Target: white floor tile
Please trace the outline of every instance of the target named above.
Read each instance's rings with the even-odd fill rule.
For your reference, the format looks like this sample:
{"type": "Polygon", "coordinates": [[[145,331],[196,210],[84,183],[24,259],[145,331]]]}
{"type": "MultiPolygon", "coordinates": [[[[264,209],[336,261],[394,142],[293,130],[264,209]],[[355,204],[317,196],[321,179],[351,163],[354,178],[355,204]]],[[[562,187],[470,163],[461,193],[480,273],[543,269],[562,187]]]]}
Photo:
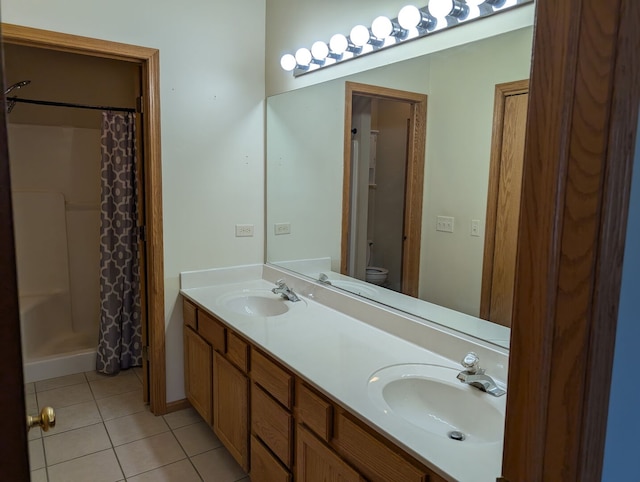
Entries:
{"type": "Polygon", "coordinates": [[[30,470],[33,471],[45,467],[45,461],[42,438],[36,440],[28,441],[30,470]]]}
{"type": "Polygon", "coordinates": [[[31,470],[30,476],[31,482],[47,482],[47,473],[45,468],[44,468],[36,470],[32,471],[31,470]]]}
{"type": "Polygon", "coordinates": [[[61,388],[86,382],[87,381],[83,373],[79,373],[66,376],[49,379],[35,382],[35,388],[36,392],[40,392],[54,389],[61,388]]]}
{"type": "Polygon", "coordinates": [[[39,408],[46,406],[50,406],[57,410],[69,406],[93,400],[93,396],[87,382],[83,382],[83,383],[61,388],[54,389],[36,393],[39,408]]]}
{"type": "Polygon", "coordinates": [[[114,452],[113,449],[103,451],[77,458],[55,465],[49,466],[49,482],[115,482],[123,479],[123,474],[114,452]]]}
{"type": "Polygon", "coordinates": [[[200,423],[189,425],[175,430],[174,433],[176,437],[188,456],[193,456],[220,447],[222,444],[209,425],[201,421],[200,423]]]}
{"type": "Polygon", "coordinates": [[[43,434],[47,438],[48,437],[79,428],[100,423],[102,420],[95,401],[91,400],[83,403],[55,409],[56,417],[56,426],[43,434]]]}
{"type": "Polygon", "coordinates": [[[128,479],[128,482],[199,482],[202,480],[188,458],[184,460],[146,472],[128,479]]]}
{"type": "Polygon", "coordinates": [[[124,473],[127,478],[173,463],[186,458],[186,455],[171,432],[166,432],[158,435],[116,447],[115,451],[124,473]]]}
{"type": "Polygon", "coordinates": [[[169,431],[169,428],[162,417],[158,417],[147,411],[145,411],[104,422],[114,447],[152,436],[161,433],[169,431]]]}
{"type": "Polygon", "coordinates": [[[146,406],[143,400],[142,389],[134,391],[99,399],[97,402],[102,417],[105,421],[139,412],[146,411],[146,406]]]}
{"type": "Polygon", "coordinates": [[[45,450],[48,465],[52,465],[107,449],[111,448],[111,443],[103,424],[97,424],[81,428],[44,438],[45,450]]]}
{"type": "Polygon", "coordinates": [[[218,448],[193,457],[191,459],[198,472],[205,482],[235,482],[247,476],[230,454],[224,447],[218,448]]]}
{"type": "Polygon", "coordinates": [[[141,389],[142,385],[139,379],[131,370],[120,372],[117,376],[105,377],[104,376],[90,382],[91,389],[96,400],[116,395],[141,389]]]}
{"type": "Polygon", "coordinates": [[[191,408],[187,408],[179,411],[174,412],[164,415],[165,421],[167,422],[171,429],[176,429],[188,425],[201,422],[203,421],[202,417],[197,413],[195,409],[191,408]]]}

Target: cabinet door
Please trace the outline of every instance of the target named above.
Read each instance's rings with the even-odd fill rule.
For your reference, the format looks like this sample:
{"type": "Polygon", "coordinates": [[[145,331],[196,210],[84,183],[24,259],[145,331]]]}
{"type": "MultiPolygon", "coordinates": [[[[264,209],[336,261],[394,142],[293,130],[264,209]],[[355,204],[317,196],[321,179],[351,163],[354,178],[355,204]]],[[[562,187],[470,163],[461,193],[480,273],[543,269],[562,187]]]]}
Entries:
{"type": "Polygon", "coordinates": [[[212,350],[209,344],[205,341],[195,332],[190,327],[184,327],[184,334],[185,387],[186,396],[196,410],[208,424],[211,424],[212,406],[212,350]]]}
{"type": "Polygon", "coordinates": [[[216,434],[228,450],[244,470],[248,472],[248,448],[249,444],[248,419],[248,400],[249,382],[248,377],[235,367],[217,352],[214,352],[213,375],[213,396],[214,402],[213,427],[216,434]]]}
{"type": "Polygon", "coordinates": [[[328,447],[302,426],[298,425],[296,435],[296,482],[364,482],[364,480],[357,472],[341,459],[328,447]]]}

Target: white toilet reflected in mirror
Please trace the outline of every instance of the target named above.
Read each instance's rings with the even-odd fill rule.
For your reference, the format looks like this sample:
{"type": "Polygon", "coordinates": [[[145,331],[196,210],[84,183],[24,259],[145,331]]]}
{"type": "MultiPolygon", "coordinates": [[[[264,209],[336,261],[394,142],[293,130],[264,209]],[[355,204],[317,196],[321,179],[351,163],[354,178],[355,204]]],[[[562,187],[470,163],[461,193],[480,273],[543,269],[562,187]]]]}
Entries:
{"type": "Polygon", "coordinates": [[[388,269],[382,268],[383,267],[370,266],[372,258],[373,244],[373,240],[368,240],[367,245],[367,261],[366,274],[365,278],[367,282],[375,284],[380,286],[384,286],[387,280],[388,274],[388,269]]]}

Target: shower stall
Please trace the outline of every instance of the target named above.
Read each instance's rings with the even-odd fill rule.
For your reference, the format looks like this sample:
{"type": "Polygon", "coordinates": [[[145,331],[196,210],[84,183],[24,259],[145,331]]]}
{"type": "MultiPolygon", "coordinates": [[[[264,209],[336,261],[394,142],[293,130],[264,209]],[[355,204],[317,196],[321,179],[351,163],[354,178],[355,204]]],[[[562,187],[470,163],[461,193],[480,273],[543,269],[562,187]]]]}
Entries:
{"type": "Polygon", "coordinates": [[[25,383],[95,369],[96,349],[98,333],[99,303],[100,151],[100,130],[94,129],[9,123],[8,127],[20,313],[25,383]]]}

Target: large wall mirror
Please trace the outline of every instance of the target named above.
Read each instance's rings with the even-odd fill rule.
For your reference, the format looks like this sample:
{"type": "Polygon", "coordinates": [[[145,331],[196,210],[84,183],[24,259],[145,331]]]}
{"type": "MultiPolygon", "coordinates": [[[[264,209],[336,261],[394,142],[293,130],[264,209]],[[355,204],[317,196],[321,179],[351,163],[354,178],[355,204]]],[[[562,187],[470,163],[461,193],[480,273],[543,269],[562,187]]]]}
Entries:
{"type": "MultiPolygon", "coordinates": [[[[267,101],[267,262],[298,272],[316,280],[322,277],[334,286],[505,347],[509,339],[508,323],[501,324],[480,319],[487,225],[496,230],[496,219],[487,219],[487,203],[490,184],[496,185],[500,172],[490,172],[497,86],[514,85],[520,88],[529,76],[533,29],[526,27],[419,57],[270,97],[267,101]],[[343,196],[351,196],[348,186],[343,188],[345,161],[345,91],[347,81],[427,95],[426,137],[422,205],[417,298],[403,294],[398,280],[385,235],[392,229],[376,218],[376,228],[370,230],[358,256],[369,266],[390,270],[387,280],[348,275],[343,258],[343,196]]],[[[406,163],[406,148],[382,146],[383,130],[393,106],[374,103],[365,110],[372,117],[359,124],[372,128],[359,138],[361,150],[368,153],[376,169],[366,173],[372,182],[369,204],[375,204],[380,212],[388,205],[376,184],[392,177],[393,162],[406,163]]],[[[498,223],[501,216],[499,199],[496,203],[498,223]]],[[[503,248],[498,248],[497,259],[503,257],[503,248]]]]}

